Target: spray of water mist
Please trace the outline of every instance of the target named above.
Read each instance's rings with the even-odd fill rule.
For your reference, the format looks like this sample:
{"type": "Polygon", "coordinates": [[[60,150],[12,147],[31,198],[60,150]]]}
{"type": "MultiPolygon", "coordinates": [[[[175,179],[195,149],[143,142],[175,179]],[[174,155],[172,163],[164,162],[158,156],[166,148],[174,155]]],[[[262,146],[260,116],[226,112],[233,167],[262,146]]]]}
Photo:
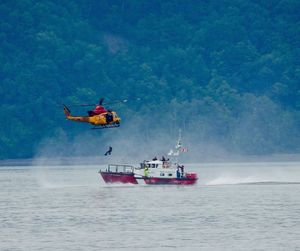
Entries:
{"type": "MultiPolygon", "coordinates": [[[[95,164],[118,163],[134,163],[153,158],[155,156],[159,157],[166,154],[174,145],[178,136],[178,130],[182,129],[182,140],[183,146],[188,148],[188,152],[181,155],[181,161],[187,163],[250,161],[260,161],[264,159],[263,155],[259,154],[255,156],[243,155],[243,153],[257,149],[262,153],[264,149],[270,149],[269,142],[273,142],[270,138],[275,138],[280,142],[290,142],[282,138],[286,133],[283,129],[285,124],[280,117],[287,114],[270,100],[266,98],[249,95],[247,102],[242,104],[236,120],[229,120],[228,124],[224,124],[223,111],[214,110],[209,103],[192,101],[188,103],[171,102],[169,106],[164,107],[163,113],[157,112],[150,114],[146,104],[142,104],[138,114],[130,110],[123,113],[129,117],[122,116],[122,123],[120,128],[97,130],[89,130],[89,124],[82,125],[82,132],[75,135],[71,133],[67,134],[61,128],[52,137],[44,139],[38,146],[33,163],[41,165],[54,161],[58,164],[95,164]],[[111,156],[103,156],[110,145],[114,148],[111,156]],[[206,107],[206,113],[201,107],[206,107]]],[[[293,136],[296,130],[292,120],[290,122],[289,138],[298,138],[293,136]]],[[[271,160],[275,159],[267,157],[271,160]]]]}
{"type": "Polygon", "coordinates": [[[203,185],[215,186],[220,185],[233,185],[266,184],[284,184],[289,183],[300,184],[300,162],[240,162],[238,163],[216,163],[204,164],[198,165],[197,169],[199,173],[200,178],[199,183],[203,185]]]}
{"type": "MultiPolygon", "coordinates": [[[[68,137],[66,133],[62,130],[58,130],[58,132],[50,138],[45,138],[38,146],[35,157],[33,161],[33,165],[47,165],[52,164],[56,165],[73,164],[93,164],[98,165],[110,163],[136,163],[147,159],[151,159],[156,155],[159,159],[162,155],[166,156],[169,150],[174,147],[178,136],[178,130],[171,134],[163,128],[161,131],[147,132],[143,129],[137,128],[135,123],[127,123],[118,128],[98,130],[86,130],[73,137],[68,137]],[[103,156],[110,145],[113,149],[111,156],[103,156]]],[[[186,131],[182,130],[182,145],[187,148],[189,152],[181,154],[180,158],[181,162],[190,163],[214,162],[254,160],[258,157],[251,158],[231,153],[216,142],[200,140],[197,136],[197,131],[186,131]]]]}
{"type": "MultiPolygon", "coordinates": [[[[110,163],[135,164],[146,159],[150,159],[155,156],[160,157],[162,155],[166,156],[168,151],[173,147],[176,142],[178,134],[173,136],[166,133],[159,133],[147,135],[143,130],[136,130],[136,126],[132,123],[128,123],[128,125],[115,129],[99,131],[88,130],[77,135],[71,139],[61,130],[52,137],[44,140],[38,149],[36,157],[33,163],[37,165],[48,165],[52,162],[56,165],[73,164],[82,165],[86,169],[88,164],[93,165],[89,176],[85,180],[94,180],[93,184],[97,183],[99,178],[96,172],[101,166],[110,163]],[[103,155],[110,145],[113,147],[112,155],[108,156],[103,155]]],[[[199,176],[199,185],[230,185],[260,183],[266,184],[271,183],[286,183],[291,182],[295,183],[300,182],[300,162],[246,162],[248,163],[238,162],[232,163],[221,161],[209,164],[205,164],[205,156],[215,154],[215,160],[221,156],[224,159],[227,152],[216,144],[199,142],[193,136],[193,132],[188,132],[182,131],[182,140],[183,146],[189,149],[188,153],[181,155],[181,162],[188,163],[189,170],[197,172],[199,176]]],[[[43,186],[54,187],[65,185],[83,185],[82,180],[74,182],[56,181],[49,180],[48,173],[44,173],[38,172],[37,178],[43,186]]],[[[243,160],[238,158],[234,160],[243,160]]],[[[207,159],[212,160],[208,156],[207,159]]]]}
{"type": "Polygon", "coordinates": [[[91,164],[100,165],[110,163],[134,163],[160,155],[165,155],[168,151],[172,144],[174,144],[176,139],[173,139],[173,142],[166,137],[158,134],[149,139],[145,139],[145,134],[141,131],[137,131],[133,123],[127,123],[127,125],[119,128],[98,130],[87,130],[71,138],[62,130],[60,130],[50,138],[46,138],[40,142],[33,160],[33,165],[47,165],[52,164],[56,165],[73,164],[91,164]],[[108,156],[104,156],[104,155],[110,145],[113,149],[112,154],[108,156]]]}
{"type": "MultiPolygon", "coordinates": [[[[207,185],[240,184],[262,182],[297,182],[299,181],[297,172],[292,171],[295,175],[291,176],[285,171],[289,169],[280,170],[276,175],[276,168],[257,169],[257,164],[252,162],[264,160],[265,156],[245,156],[237,154],[235,150],[241,145],[247,148],[246,139],[251,138],[251,134],[256,130],[262,130],[263,133],[267,129],[261,125],[260,118],[261,116],[265,117],[268,113],[259,114],[245,109],[241,114],[239,118],[239,125],[227,137],[223,136],[213,128],[213,123],[218,120],[214,116],[208,120],[203,119],[203,117],[193,117],[194,121],[190,123],[186,122],[189,116],[184,117],[180,117],[180,120],[171,122],[171,120],[164,117],[155,119],[150,116],[138,117],[133,117],[122,121],[121,127],[112,129],[96,130],[89,130],[89,125],[82,126],[83,130],[79,134],[67,135],[64,130],[60,129],[51,137],[46,138],[40,143],[33,161],[33,165],[64,165],[68,164],[77,165],[94,165],[98,167],[109,163],[116,164],[134,164],[157,157],[166,156],[169,150],[174,147],[178,136],[179,129],[182,128],[182,143],[184,147],[188,148],[188,152],[180,155],[180,162],[185,163],[201,163],[210,162],[221,163],[219,168],[213,168],[214,176],[209,175],[209,169],[203,167],[203,165],[193,165],[200,178],[199,183],[207,185]],[[246,166],[240,163],[238,172],[231,165],[223,164],[230,162],[241,162],[243,161],[249,161],[253,164],[246,166]],[[236,143],[235,148],[229,146],[233,145],[226,144],[230,135],[236,143]],[[103,156],[110,145],[113,149],[112,154],[108,156],[103,156]]],[[[275,112],[271,113],[274,118],[269,120],[280,122],[275,112]]],[[[272,111],[275,109],[271,104],[269,110],[272,111]]],[[[269,160],[274,160],[274,158],[269,158],[269,160]]]]}

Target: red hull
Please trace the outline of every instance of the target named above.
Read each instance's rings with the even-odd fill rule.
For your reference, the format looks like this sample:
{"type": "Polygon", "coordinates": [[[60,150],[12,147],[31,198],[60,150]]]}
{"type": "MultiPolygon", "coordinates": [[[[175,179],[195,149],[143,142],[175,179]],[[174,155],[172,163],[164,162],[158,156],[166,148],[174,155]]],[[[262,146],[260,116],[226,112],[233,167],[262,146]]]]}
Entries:
{"type": "Polygon", "coordinates": [[[124,173],[120,173],[104,172],[100,172],[100,173],[102,177],[106,183],[123,183],[138,184],[135,178],[133,173],[128,173],[130,174],[124,173]]]}
{"type": "Polygon", "coordinates": [[[188,185],[192,185],[196,183],[197,179],[181,178],[180,179],[174,178],[167,179],[165,178],[156,178],[153,177],[149,178],[144,178],[146,184],[153,185],[188,185]]]}
{"type": "MultiPolygon", "coordinates": [[[[144,178],[138,178],[144,180],[146,184],[151,185],[192,185],[196,183],[197,179],[195,178],[179,178],[181,179],[173,178],[168,179],[164,178],[146,177],[142,177],[144,178]]],[[[101,172],[101,175],[103,179],[106,183],[121,183],[138,184],[137,180],[136,179],[133,174],[116,173],[106,172],[101,172]]]]}

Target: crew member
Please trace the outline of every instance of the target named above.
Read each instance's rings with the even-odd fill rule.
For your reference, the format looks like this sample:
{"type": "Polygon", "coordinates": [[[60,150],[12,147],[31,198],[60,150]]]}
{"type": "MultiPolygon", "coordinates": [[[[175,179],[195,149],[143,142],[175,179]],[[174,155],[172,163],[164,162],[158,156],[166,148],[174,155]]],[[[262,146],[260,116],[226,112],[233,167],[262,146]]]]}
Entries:
{"type": "Polygon", "coordinates": [[[147,177],[149,176],[149,171],[148,167],[145,167],[144,172],[144,176],[147,177]]]}
{"type": "Polygon", "coordinates": [[[181,169],[181,177],[185,176],[184,175],[184,165],[182,165],[178,167],[181,169]]]}
{"type": "Polygon", "coordinates": [[[179,179],[181,176],[179,168],[179,167],[178,165],[176,173],[176,177],[179,179]]]}
{"type": "Polygon", "coordinates": [[[108,124],[112,122],[113,121],[113,117],[112,110],[108,109],[106,115],[106,123],[108,123],[108,124]]]}

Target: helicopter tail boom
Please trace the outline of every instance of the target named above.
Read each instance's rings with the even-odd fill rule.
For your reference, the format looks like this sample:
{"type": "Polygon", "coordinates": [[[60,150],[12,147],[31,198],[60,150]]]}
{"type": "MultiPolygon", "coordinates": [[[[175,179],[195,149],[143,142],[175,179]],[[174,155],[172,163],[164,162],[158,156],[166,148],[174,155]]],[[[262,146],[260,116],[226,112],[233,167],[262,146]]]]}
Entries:
{"type": "Polygon", "coordinates": [[[95,122],[93,118],[92,117],[82,116],[72,116],[71,113],[70,109],[65,105],[64,106],[64,114],[65,112],[66,119],[74,121],[82,122],[86,122],[94,124],[95,122]]]}

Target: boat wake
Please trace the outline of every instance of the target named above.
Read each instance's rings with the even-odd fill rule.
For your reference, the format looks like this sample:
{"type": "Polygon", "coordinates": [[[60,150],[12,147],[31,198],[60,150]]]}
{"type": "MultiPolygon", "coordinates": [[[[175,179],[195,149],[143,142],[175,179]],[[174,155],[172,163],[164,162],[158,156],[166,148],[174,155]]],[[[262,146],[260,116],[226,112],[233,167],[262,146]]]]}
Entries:
{"type": "Polygon", "coordinates": [[[208,186],[227,185],[300,185],[300,181],[294,180],[268,180],[264,179],[246,178],[238,178],[221,177],[206,182],[203,184],[208,186]]]}
{"type": "Polygon", "coordinates": [[[300,185],[300,182],[289,182],[271,181],[262,181],[260,182],[246,182],[228,183],[218,183],[214,184],[213,182],[210,182],[204,185],[211,186],[229,185],[300,185]]]}
{"type": "Polygon", "coordinates": [[[289,182],[273,181],[267,181],[263,182],[256,182],[242,183],[236,184],[239,185],[244,185],[242,184],[251,185],[300,185],[300,182],[289,182]]]}

